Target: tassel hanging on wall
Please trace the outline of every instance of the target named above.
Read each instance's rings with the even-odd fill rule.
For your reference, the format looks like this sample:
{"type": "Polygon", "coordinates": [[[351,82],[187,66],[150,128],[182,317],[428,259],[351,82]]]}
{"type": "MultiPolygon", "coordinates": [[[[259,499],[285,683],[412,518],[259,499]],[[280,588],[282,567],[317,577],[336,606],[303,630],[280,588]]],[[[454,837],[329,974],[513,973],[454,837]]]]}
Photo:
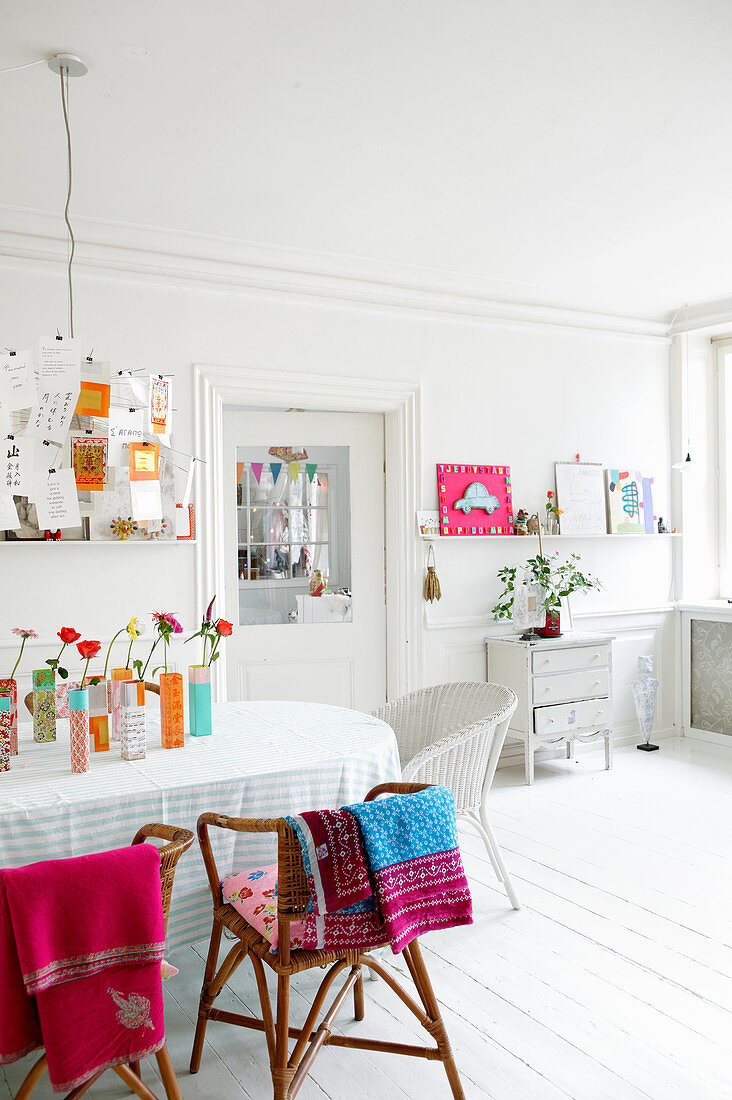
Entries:
{"type": "Polygon", "coordinates": [[[435,599],[439,601],[442,595],[440,583],[436,573],[435,565],[434,548],[433,543],[428,546],[427,559],[427,572],[424,584],[423,595],[425,601],[433,602],[435,599]]]}

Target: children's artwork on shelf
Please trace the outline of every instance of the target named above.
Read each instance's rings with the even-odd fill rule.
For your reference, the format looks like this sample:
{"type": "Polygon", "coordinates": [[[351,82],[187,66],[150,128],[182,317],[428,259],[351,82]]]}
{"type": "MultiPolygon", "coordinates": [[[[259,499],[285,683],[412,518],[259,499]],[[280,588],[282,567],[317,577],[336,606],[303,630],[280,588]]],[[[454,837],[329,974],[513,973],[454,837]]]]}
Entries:
{"type": "Polygon", "coordinates": [[[640,471],[631,472],[627,470],[611,469],[606,471],[608,520],[610,533],[619,534],[655,534],[655,520],[652,487],[654,479],[643,475],[640,471]]]}
{"type": "Polygon", "coordinates": [[[84,433],[72,433],[70,437],[71,466],[74,472],[77,489],[95,492],[101,492],[105,487],[107,464],[108,441],[106,437],[84,433]]]}
{"type": "Polygon", "coordinates": [[[440,533],[439,515],[439,511],[435,510],[425,510],[423,511],[417,511],[417,518],[418,532],[422,538],[438,537],[440,533]]]}
{"type": "Polygon", "coordinates": [[[0,401],[5,409],[9,412],[30,407],[36,402],[36,389],[33,376],[32,356],[30,350],[26,351],[11,351],[0,354],[0,401]]]}
{"type": "Polygon", "coordinates": [[[607,534],[607,520],[605,500],[605,486],[602,464],[573,462],[556,462],[555,468],[557,507],[561,509],[561,534],[567,535],[607,534]]]}
{"type": "Polygon", "coordinates": [[[510,467],[494,465],[456,464],[437,464],[438,499],[441,536],[478,536],[512,534],[514,521],[512,503],[510,467]]]}

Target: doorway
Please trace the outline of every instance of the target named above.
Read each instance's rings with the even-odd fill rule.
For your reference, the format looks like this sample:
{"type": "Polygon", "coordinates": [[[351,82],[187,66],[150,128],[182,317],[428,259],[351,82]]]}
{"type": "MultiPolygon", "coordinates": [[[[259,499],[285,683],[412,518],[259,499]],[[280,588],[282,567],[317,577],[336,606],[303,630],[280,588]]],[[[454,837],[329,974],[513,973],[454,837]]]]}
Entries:
{"type": "Polygon", "coordinates": [[[382,704],[386,696],[386,629],[384,503],[384,418],[382,414],[258,410],[230,407],[223,412],[224,550],[227,614],[239,626],[227,645],[227,682],[229,699],[286,699],[324,702],[368,711],[382,704]]]}

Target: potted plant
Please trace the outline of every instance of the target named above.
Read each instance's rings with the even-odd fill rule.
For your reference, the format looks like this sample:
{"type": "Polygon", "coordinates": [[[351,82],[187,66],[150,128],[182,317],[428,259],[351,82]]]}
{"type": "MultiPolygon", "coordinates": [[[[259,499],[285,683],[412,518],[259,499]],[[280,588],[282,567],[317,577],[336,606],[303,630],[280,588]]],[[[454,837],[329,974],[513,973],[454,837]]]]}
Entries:
{"type": "Polygon", "coordinates": [[[535,631],[543,637],[556,637],[561,633],[560,624],[561,600],[576,592],[599,590],[601,582],[588,573],[584,573],[579,569],[580,555],[572,553],[567,561],[558,561],[559,554],[557,550],[550,559],[540,554],[521,565],[507,566],[497,572],[498,579],[502,582],[504,589],[492,611],[497,620],[511,618],[516,586],[525,580],[538,584],[542,590],[541,607],[545,613],[545,626],[535,631]]]}

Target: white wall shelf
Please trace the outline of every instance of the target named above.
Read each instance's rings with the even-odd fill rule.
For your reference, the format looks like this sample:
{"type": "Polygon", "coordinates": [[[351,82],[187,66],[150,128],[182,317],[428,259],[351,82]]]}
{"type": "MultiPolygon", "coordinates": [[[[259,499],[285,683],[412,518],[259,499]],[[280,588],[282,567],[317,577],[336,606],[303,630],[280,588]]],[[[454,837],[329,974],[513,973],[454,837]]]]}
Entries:
{"type": "MultiPolygon", "coordinates": [[[[614,534],[554,535],[542,535],[542,542],[582,541],[592,539],[611,540],[617,542],[626,542],[636,540],[661,540],[681,538],[682,532],[675,532],[662,534],[628,534],[624,535],[614,534]]],[[[459,536],[418,536],[421,541],[444,544],[455,542],[461,542],[465,543],[496,540],[529,541],[533,540],[538,543],[538,535],[532,535],[520,536],[508,534],[459,536]]]]}
{"type": "Polygon", "coordinates": [[[31,539],[27,540],[10,540],[0,542],[0,555],[5,547],[16,547],[27,548],[31,546],[92,546],[97,547],[101,546],[136,545],[157,545],[161,546],[188,545],[194,546],[197,540],[183,539],[179,540],[175,539],[161,540],[157,539],[111,540],[84,540],[64,539],[58,540],[31,539]]]}

